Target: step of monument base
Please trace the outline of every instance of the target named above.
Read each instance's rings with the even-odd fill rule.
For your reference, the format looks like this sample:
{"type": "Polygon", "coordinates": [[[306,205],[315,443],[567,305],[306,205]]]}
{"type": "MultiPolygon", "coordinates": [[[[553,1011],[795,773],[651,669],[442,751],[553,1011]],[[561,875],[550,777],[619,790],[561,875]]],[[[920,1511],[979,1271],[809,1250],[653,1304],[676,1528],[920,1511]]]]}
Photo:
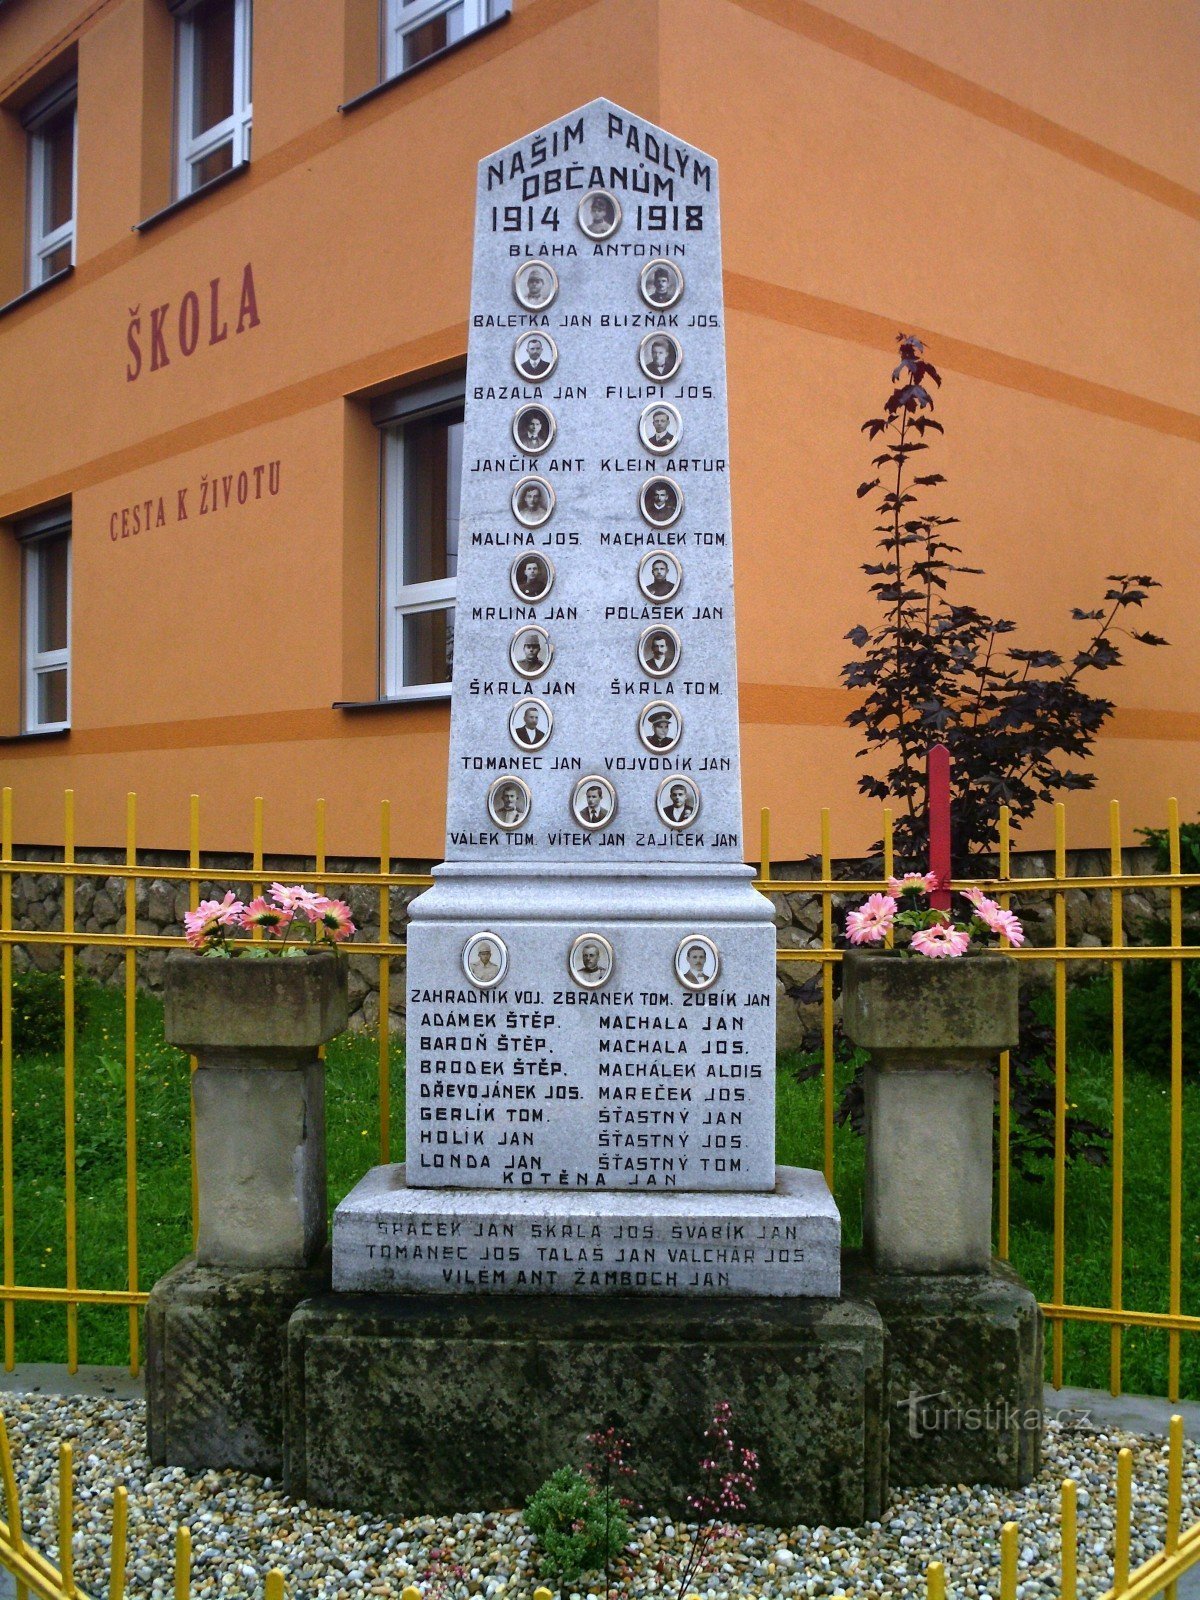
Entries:
{"type": "Polygon", "coordinates": [[[587,1459],[586,1434],[610,1424],[630,1442],[640,1498],[649,1510],[687,1517],[687,1496],[698,1489],[705,1431],[718,1401],[730,1401],[738,1440],[760,1452],[761,1464],[753,1517],[768,1523],[854,1525],[880,1516],[886,1497],[886,1429],[883,1416],[884,1329],[873,1306],[844,1299],[581,1297],[463,1295],[322,1295],[297,1308],[289,1323],[285,1482],[289,1494],[318,1503],[406,1516],[520,1507],[555,1468],[587,1459]]]}
{"type": "Polygon", "coordinates": [[[404,1165],[374,1167],[336,1208],[333,1231],[333,1288],[338,1291],[576,1295],[623,1293],[684,1296],[690,1294],[836,1297],[840,1289],[840,1215],[822,1173],[777,1166],[775,1189],[759,1193],[682,1192],[677,1190],[441,1189],[408,1186],[404,1165]]]}

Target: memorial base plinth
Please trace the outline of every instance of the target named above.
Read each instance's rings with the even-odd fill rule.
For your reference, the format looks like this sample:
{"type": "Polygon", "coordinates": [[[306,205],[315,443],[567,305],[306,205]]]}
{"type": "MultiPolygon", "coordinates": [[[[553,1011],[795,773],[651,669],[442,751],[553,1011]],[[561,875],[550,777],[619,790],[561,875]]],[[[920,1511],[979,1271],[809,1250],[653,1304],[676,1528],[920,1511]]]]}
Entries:
{"type": "Polygon", "coordinates": [[[1043,1413],[1043,1360],[1042,1315],[1033,1294],[1007,1264],[994,1260],[988,1273],[955,1275],[878,1272],[857,1257],[846,1255],[843,1271],[844,1292],[876,1307],[885,1327],[887,1356],[886,1413],[890,1423],[889,1478],[894,1486],[985,1483],[1010,1488],[1026,1486],[1039,1472],[1043,1413]]]}
{"type": "Polygon", "coordinates": [[[285,1481],[289,1494],[319,1503],[405,1515],[520,1506],[555,1468],[587,1458],[586,1434],[610,1424],[631,1443],[641,1501],[656,1512],[688,1517],[687,1495],[697,1491],[704,1430],[718,1401],[730,1401],[738,1439],[759,1451],[761,1464],[753,1514],[759,1522],[851,1525],[879,1517],[886,1497],[883,1326],[873,1306],[847,1300],[679,1299],[411,1295],[319,1296],[295,1310],[288,1329],[288,1412],[285,1481]]]}
{"type": "Polygon", "coordinates": [[[304,1268],[246,1269],[201,1266],[189,1257],[158,1280],[150,1294],[146,1312],[148,1453],[153,1464],[179,1466],[189,1470],[229,1468],[277,1477],[283,1461],[286,1338],[289,1319],[300,1302],[329,1288],[329,1259],[304,1268]]]}

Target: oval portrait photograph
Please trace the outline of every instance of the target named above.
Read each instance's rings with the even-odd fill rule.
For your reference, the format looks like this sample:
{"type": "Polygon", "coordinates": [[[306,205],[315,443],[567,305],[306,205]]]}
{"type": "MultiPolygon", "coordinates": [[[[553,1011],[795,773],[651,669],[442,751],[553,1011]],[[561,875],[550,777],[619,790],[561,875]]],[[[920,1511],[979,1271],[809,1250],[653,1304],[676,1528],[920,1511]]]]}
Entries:
{"type": "Polygon", "coordinates": [[[621,206],[615,195],[600,187],[587,192],[579,203],[577,214],[578,224],[588,238],[599,241],[611,237],[620,226],[622,215],[621,206]]]}
{"type": "Polygon", "coordinates": [[[677,774],[663,779],[657,791],[655,803],[658,816],[669,827],[677,829],[693,826],[700,812],[701,799],[698,787],[692,779],[677,774]]]}
{"type": "Polygon", "coordinates": [[[681,645],[679,637],[672,628],[662,625],[646,628],[639,638],[637,653],[639,664],[648,675],[655,678],[668,677],[678,665],[681,655],[681,645]]]}
{"type": "Polygon", "coordinates": [[[682,435],[683,425],[679,411],[670,403],[659,401],[648,405],[643,411],[639,420],[639,436],[647,449],[658,454],[669,453],[676,448],[682,435]]]}
{"type": "Polygon", "coordinates": [[[548,264],[537,261],[530,261],[524,263],[516,269],[513,280],[513,294],[518,303],[528,311],[543,311],[552,304],[559,292],[559,280],[555,269],[548,264]]]}
{"type": "Polygon", "coordinates": [[[558,349],[552,337],[534,329],[519,335],[515,343],[513,353],[513,364],[518,374],[527,381],[537,383],[548,377],[554,370],[558,361],[558,349]]]}
{"type": "Polygon", "coordinates": [[[548,742],[553,726],[553,714],[549,706],[542,702],[531,698],[526,698],[515,705],[509,714],[508,727],[511,739],[520,748],[531,751],[539,750],[548,742]]]}
{"type": "Polygon", "coordinates": [[[540,601],[549,593],[554,583],[555,569],[549,558],[540,553],[525,551],[514,558],[510,568],[510,585],[518,598],[531,603],[540,601]]]}
{"type": "Polygon", "coordinates": [[[638,587],[644,598],[653,603],[663,603],[673,600],[680,590],[683,580],[683,571],[680,561],[672,554],[663,550],[651,550],[641,557],[638,567],[638,587]]]}
{"type": "Polygon", "coordinates": [[[532,801],[530,790],[522,779],[503,775],[492,782],[487,792],[486,807],[490,819],[496,826],[508,831],[518,828],[526,821],[531,811],[532,801]]]}
{"type": "Polygon", "coordinates": [[[639,493],[639,509],[643,518],[654,527],[663,528],[671,526],[681,515],[684,504],[683,494],[678,484],[668,477],[657,476],[649,479],[644,483],[639,493]]]}
{"type": "Polygon", "coordinates": [[[681,297],[684,289],[684,279],[682,271],[674,262],[663,259],[656,259],[647,263],[641,268],[639,276],[639,289],[644,302],[656,309],[666,309],[675,305],[681,297]]]}
{"type": "Polygon", "coordinates": [[[469,937],[462,950],[461,963],[465,975],[472,984],[482,988],[489,988],[500,982],[507,971],[509,959],[508,950],[503,940],[491,932],[483,931],[469,937]]]}
{"type": "Polygon", "coordinates": [[[512,436],[518,448],[527,456],[536,456],[550,447],[556,434],[556,421],[547,406],[535,402],[521,406],[515,414],[512,425],[512,436]]]}
{"type": "Polygon", "coordinates": [[[663,383],[674,377],[680,369],[683,359],[682,347],[677,339],[667,333],[655,332],[646,335],[640,342],[638,350],[638,364],[644,375],[653,382],[663,383]]]}
{"type": "Polygon", "coordinates": [[[693,990],[705,989],[715,982],[720,972],[720,958],[718,948],[711,938],[701,935],[689,935],[680,941],[675,957],[674,966],[677,979],[684,987],[693,990]]]}
{"type": "Polygon", "coordinates": [[[530,528],[539,527],[547,521],[553,512],[556,501],[555,491],[547,479],[536,475],[526,475],[518,480],[513,489],[511,497],[511,508],[516,519],[524,526],[530,528]]]}
{"type": "Polygon", "coordinates": [[[617,807],[616,792],[610,780],[595,774],[585,776],[576,781],[570,801],[572,814],[578,825],[588,831],[608,826],[615,816],[617,807]]]}
{"type": "Polygon", "coordinates": [[[610,941],[602,935],[594,933],[585,933],[578,936],[571,944],[568,956],[568,969],[573,980],[583,988],[596,989],[602,987],[612,974],[615,966],[615,956],[610,941]]]}
{"type": "Polygon", "coordinates": [[[640,741],[646,750],[657,753],[667,753],[675,749],[682,737],[683,725],[681,713],[665,701],[657,700],[648,703],[639,714],[637,727],[640,741]]]}
{"type": "Polygon", "coordinates": [[[553,656],[553,645],[546,630],[537,624],[528,624],[515,632],[510,643],[509,652],[511,664],[516,672],[524,678],[531,679],[541,676],[550,666],[553,656]]]}

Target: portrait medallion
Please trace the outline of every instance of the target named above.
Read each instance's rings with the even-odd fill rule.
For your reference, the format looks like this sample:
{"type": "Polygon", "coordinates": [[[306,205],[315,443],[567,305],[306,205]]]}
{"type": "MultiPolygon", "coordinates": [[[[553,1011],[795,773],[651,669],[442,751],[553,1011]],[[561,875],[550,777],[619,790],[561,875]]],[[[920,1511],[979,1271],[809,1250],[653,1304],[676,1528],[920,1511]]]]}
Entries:
{"type": "Polygon", "coordinates": [[[532,804],[532,796],[527,784],[519,777],[503,776],[494,780],[488,788],[486,799],[487,814],[494,825],[506,831],[512,831],[522,826],[530,815],[532,804]]]}
{"type": "Polygon", "coordinates": [[[677,521],[684,508],[683,491],[670,477],[657,476],[649,479],[643,484],[639,493],[639,509],[643,519],[656,528],[667,528],[677,521]]]}
{"type": "Polygon", "coordinates": [[[646,378],[655,383],[665,383],[679,372],[683,359],[682,347],[679,341],[671,335],[663,332],[653,332],[644,336],[638,347],[638,365],[646,378]]]}
{"type": "Polygon", "coordinates": [[[682,713],[663,699],[649,702],[638,715],[637,729],[639,740],[645,749],[653,753],[664,754],[674,750],[680,742],[683,729],[682,713]]]}
{"type": "Polygon", "coordinates": [[[513,489],[510,502],[514,516],[526,528],[536,528],[542,526],[552,515],[556,502],[555,491],[549,481],[543,477],[535,475],[527,475],[518,479],[513,489]]]}
{"type": "Polygon", "coordinates": [[[492,988],[501,981],[508,969],[509,955],[505,942],[491,931],[482,931],[471,936],[464,944],[461,955],[461,965],[465,976],[474,985],[481,988],[492,988]]]}
{"type": "Polygon", "coordinates": [[[720,971],[720,954],[712,938],[694,933],[682,939],[677,948],[674,959],[674,968],[677,979],[685,988],[695,991],[706,989],[716,981],[720,971]]]}
{"type": "Polygon", "coordinates": [[[639,590],[644,598],[651,603],[663,604],[673,600],[680,590],[683,580],[682,564],[674,554],[660,549],[652,549],[642,556],[638,565],[637,578],[639,590]]]}
{"type": "Polygon", "coordinates": [[[523,750],[534,751],[542,749],[550,738],[553,728],[553,713],[550,707],[543,701],[527,697],[517,702],[510,712],[508,719],[508,731],[513,743],[523,750]]]}
{"type": "Polygon", "coordinates": [[[617,809],[617,796],[613,784],[606,778],[593,774],[582,777],[576,782],[572,791],[570,807],[573,818],[581,828],[590,831],[609,826],[615,817],[617,809]]]}
{"type": "Polygon", "coordinates": [[[559,291],[559,279],[554,267],[540,261],[526,261],[516,269],[513,279],[513,291],[515,299],[524,309],[537,312],[546,310],[554,301],[559,291]]]}
{"type": "Polygon", "coordinates": [[[655,309],[664,310],[674,306],[680,299],[684,290],[684,275],[675,262],[664,259],[654,259],[644,265],[639,272],[639,291],[645,303],[655,309]]]}
{"type": "Polygon", "coordinates": [[[588,238],[597,241],[611,237],[619,228],[622,218],[622,208],[615,195],[601,187],[587,192],[580,201],[577,212],[578,225],[588,238]]]}
{"type": "Polygon", "coordinates": [[[569,949],[567,965],[571,978],[581,987],[588,989],[600,989],[614,973],[615,957],[611,942],[602,935],[588,932],[580,935],[574,939],[569,949]]]}
{"type": "Polygon", "coordinates": [[[547,406],[537,402],[522,405],[513,417],[512,436],[516,445],[526,456],[535,457],[549,448],[553,443],[556,433],[556,421],[547,406]]]}
{"type": "Polygon", "coordinates": [[[644,672],[651,677],[660,679],[670,676],[678,665],[681,658],[681,643],[677,633],[667,625],[657,624],[643,630],[639,638],[637,649],[637,659],[644,672]]]}
{"type": "Polygon", "coordinates": [[[531,603],[535,603],[545,598],[553,586],[556,571],[551,560],[539,552],[526,550],[514,557],[510,567],[510,586],[518,599],[531,603]]]}
{"type": "Polygon", "coordinates": [[[639,436],[646,449],[656,454],[666,454],[675,450],[682,436],[683,426],[680,414],[676,407],[666,402],[656,401],[643,408],[638,425],[639,436]]]}
{"type": "Polygon", "coordinates": [[[554,648],[546,629],[537,624],[527,624],[516,630],[510,642],[509,655],[513,669],[523,678],[532,679],[542,676],[548,669],[553,658],[554,648]]]}
{"type": "Polygon", "coordinates": [[[691,778],[676,774],[664,778],[658,788],[655,799],[655,807],[659,819],[670,828],[677,829],[689,828],[695,824],[701,808],[701,798],[699,788],[691,778]]]}
{"type": "Polygon", "coordinates": [[[513,365],[518,374],[527,382],[538,383],[548,378],[557,366],[559,355],[557,345],[551,336],[539,330],[530,330],[517,336],[513,351],[513,365]]]}

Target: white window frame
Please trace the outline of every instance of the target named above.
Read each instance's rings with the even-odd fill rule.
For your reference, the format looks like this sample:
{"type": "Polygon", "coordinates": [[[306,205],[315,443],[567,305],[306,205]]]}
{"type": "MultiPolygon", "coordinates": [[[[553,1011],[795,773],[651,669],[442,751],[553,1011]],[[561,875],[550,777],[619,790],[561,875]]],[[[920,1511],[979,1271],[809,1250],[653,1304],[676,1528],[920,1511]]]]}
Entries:
{"type": "Polygon", "coordinates": [[[385,80],[412,70],[421,62],[406,66],[404,60],[404,41],[407,35],[434,18],[461,4],[463,8],[463,40],[511,11],[511,0],[416,0],[406,7],[401,0],[382,0],[383,61],[382,70],[385,80]]]}
{"type": "Polygon", "coordinates": [[[404,684],[403,679],[403,625],[405,617],[429,611],[452,609],[456,606],[457,577],[404,584],[404,512],[407,464],[404,434],[409,426],[464,407],[466,389],[461,376],[447,382],[387,397],[373,408],[373,418],[383,429],[381,458],[383,555],[382,570],[382,691],[387,700],[448,699],[452,683],[404,684]]]}
{"type": "Polygon", "coordinates": [[[55,275],[44,270],[46,262],[65,245],[70,245],[70,266],[75,264],[75,237],[77,205],[78,135],[77,77],[73,73],[37,99],[24,115],[23,122],[29,137],[28,185],[29,189],[28,220],[28,253],[27,270],[29,287],[35,287],[55,275]],[[69,105],[72,113],[72,186],[71,215],[67,221],[47,233],[41,232],[47,183],[47,170],[50,144],[43,131],[51,120],[56,120],[69,105]]]}
{"type": "Polygon", "coordinates": [[[197,25],[194,14],[201,8],[202,0],[177,10],[177,88],[176,137],[177,159],[176,180],[177,194],[180,199],[204,186],[195,178],[201,162],[224,144],[232,141],[230,170],[249,161],[253,118],[252,91],[252,0],[234,0],[234,42],[233,107],[230,115],[198,134],[191,134],[197,64],[197,25]]]}
{"type": "Polygon", "coordinates": [[[73,571],[70,513],[60,509],[20,524],[17,530],[22,549],[24,606],[23,671],[23,730],[29,734],[70,729],[72,688],[71,659],[71,634],[73,571]],[[68,541],[67,574],[67,645],[57,650],[40,651],[35,648],[42,577],[41,550],[48,541],[64,534],[68,541]],[[67,673],[67,712],[65,720],[46,722],[38,720],[38,679],[42,674],[64,668],[67,673]]]}

